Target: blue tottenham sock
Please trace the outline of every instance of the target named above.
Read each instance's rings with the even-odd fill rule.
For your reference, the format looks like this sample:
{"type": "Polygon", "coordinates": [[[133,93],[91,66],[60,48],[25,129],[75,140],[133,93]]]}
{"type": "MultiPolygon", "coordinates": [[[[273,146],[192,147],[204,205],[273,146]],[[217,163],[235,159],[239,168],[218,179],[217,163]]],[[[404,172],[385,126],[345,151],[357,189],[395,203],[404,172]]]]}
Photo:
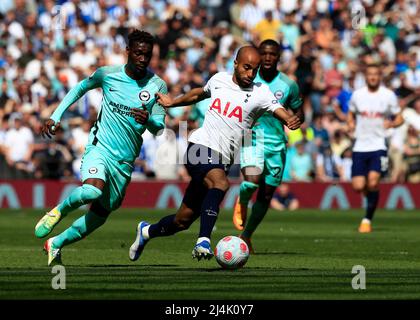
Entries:
{"type": "Polygon", "coordinates": [[[367,202],[366,213],[365,218],[371,220],[372,220],[379,200],[379,191],[369,191],[367,194],[367,202]]]}
{"type": "Polygon", "coordinates": [[[176,215],[175,214],[164,217],[158,223],[150,225],[148,232],[149,234],[149,238],[168,236],[172,235],[181,230],[176,224],[175,226],[174,220],[176,215]]]}
{"type": "Polygon", "coordinates": [[[78,241],[82,239],[88,235],[99,227],[104,224],[107,218],[99,216],[92,212],[88,212],[87,214],[74,221],[72,225],[67,229],[63,232],[54,238],[53,243],[54,248],[61,248],[67,245],[78,241]]]}
{"type": "Polygon", "coordinates": [[[97,199],[101,197],[102,191],[94,186],[87,184],[83,184],[83,185],[73,190],[69,196],[60,204],[58,205],[58,209],[63,216],[67,215],[70,212],[78,208],[83,205],[90,203],[97,199]]]}
{"type": "Polygon", "coordinates": [[[199,237],[205,237],[210,239],[212,231],[216,222],[218,216],[219,210],[220,205],[225,195],[225,191],[215,188],[211,188],[213,189],[209,189],[206,195],[202,204],[200,215],[200,228],[199,237]]]}

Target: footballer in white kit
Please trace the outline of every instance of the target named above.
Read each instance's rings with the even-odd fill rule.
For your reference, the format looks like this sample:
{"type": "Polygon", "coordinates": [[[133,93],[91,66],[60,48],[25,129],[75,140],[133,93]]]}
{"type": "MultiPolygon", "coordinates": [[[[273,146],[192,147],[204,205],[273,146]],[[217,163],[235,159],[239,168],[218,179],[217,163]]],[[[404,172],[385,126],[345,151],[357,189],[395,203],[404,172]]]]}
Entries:
{"type": "Polygon", "coordinates": [[[209,79],[204,88],[204,92],[211,97],[209,108],[205,115],[205,119],[202,126],[193,132],[188,140],[190,143],[200,144],[220,153],[226,163],[230,163],[234,152],[238,151],[241,144],[244,133],[254,125],[257,119],[267,111],[273,113],[279,108],[283,108],[268,87],[260,82],[254,83],[250,88],[242,88],[232,80],[232,75],[225,72],[219,72],[209,79]]]}
{"type": "Polygon", "coordinates": [[[180,207],[175,214],[164,217],[157,223],[151,225],[143,221],[138,224],[136,238],[130,249],[129,256],[132,261],[137,260],[148,240],[155,237],[168,236],[188,228],[200,216],[200,229],[198,239],[192,253],[193,258],[202,259],[209,259],[214,255],[210,243],[211,233],[216,222],[220,205],[229,186],[227,175],[228,171],[241,144],[244,133],[253,126],[258,118],[266,112],[271,112],[273,116],[284,123],[293,131],[301,125],[298,117],[289,113],[278,101],[267,85],[254,82],[261,60],[258,50],[251,46],[245,46],[238,51],[235,62],[234,75],[222,72],[214,75],[203,88],[196,88],[179,97],[173,99],[167,95],[157,94],[157,101],[163,106],[167,108],[193,104],[210,97],[210,104],[202,126],[190,135],[189,142],[185,157],[185,165],[191,178],[180,207]]]}
{"type": "Polygon", "coordinates": [[[386,141],[386,130],[392,127],[396,127],[402,124],[403,120],[397,98],[393,91],[381,85],[381,72],[379,66],[375,65],[368,65],[365,73],[366,81],[366,86],[357,90],[352,94],[348,118],[348,123],[350,131],[354,131],[355,142],[353,148],[352,181],[353,190],[365,194],[367,201],[366,214],[359,227],[359,232],[364,233],[372,232],[371,222],[379,200],[379,182],[382,176],[387,172],[388,166],[388,161],[386,141]]]}

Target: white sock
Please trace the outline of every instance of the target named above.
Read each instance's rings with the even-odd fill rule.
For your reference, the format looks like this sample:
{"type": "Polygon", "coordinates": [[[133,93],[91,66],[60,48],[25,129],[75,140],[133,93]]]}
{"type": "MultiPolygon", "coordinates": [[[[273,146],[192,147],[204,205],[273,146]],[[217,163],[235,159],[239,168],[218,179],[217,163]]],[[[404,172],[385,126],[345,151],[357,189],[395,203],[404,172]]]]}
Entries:
{"type": "Polygon", "coordinates": [[[370,224],[371,222],[372,221],[366,218],[363,218],[362,223],[366,223],[370,224]]]}
{"type": "Polygon", "coordinates": [[[203,241],[208,241],[210,244],[210,239],[206,237],[199,237],[197,240],[196,244],[197,244],[203,241]]]}
{"type": "Polygon", "coordinates": [[[149,235],[149,231],[148,233],[150,225],[149,225],[145,227],[141,230],[143,238],[146,240],[148,240],[150,238],[149,235]]]}

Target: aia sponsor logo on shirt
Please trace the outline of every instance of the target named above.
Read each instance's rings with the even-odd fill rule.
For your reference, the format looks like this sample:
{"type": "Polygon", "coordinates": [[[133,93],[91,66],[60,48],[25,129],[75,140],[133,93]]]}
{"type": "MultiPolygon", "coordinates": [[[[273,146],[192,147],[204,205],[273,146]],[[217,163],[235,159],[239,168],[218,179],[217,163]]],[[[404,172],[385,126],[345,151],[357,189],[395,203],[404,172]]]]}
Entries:
{"type": "Polygon", "coordinates": [[[231,106],[231,102],[228,101],[223,107],[220,98],[216,98],[213,102],[210,108],[211,110],[215,110],[216,111],[220,114],[229,118],[237,118],[237,119],[241,124],[243,120],[243,110],[241,106],[231,106]]]}
{"type": "Polygon", "coordinates": [[[360,113],[362,117],[371,118],[384,118],[384,113],[382,112],[367,111],[364,111],[360,112],[360,113]]]}

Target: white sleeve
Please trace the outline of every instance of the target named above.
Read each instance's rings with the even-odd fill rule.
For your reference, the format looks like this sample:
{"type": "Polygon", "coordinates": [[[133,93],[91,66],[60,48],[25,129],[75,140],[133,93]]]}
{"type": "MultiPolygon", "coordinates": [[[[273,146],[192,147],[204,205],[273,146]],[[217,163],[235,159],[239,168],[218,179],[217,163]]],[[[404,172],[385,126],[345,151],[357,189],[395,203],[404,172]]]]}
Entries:
{"type": "Polygon", "coordinates": [[[394,92],[390,92],[389,107],[390,112],[394,115],[400,113],[401,111],[401,109],[398,102],[398,99],[394,92]]]}
{"type": "Polygon", "coordinates": [[[209,98],[211,95],[211,91],[213,87],[213,83],[215,82],[215,76],[218,74],[216,74],[212,76],[207,82],[204,87],[203,86],[204,91],[208,96],[209,98]]]}
{"type": "Polygon", "coordinates": [[[355,98],[356,94],[354,92],[351,96],[349,104],[349,111],[351,111],[353,113],[357,113],[356,96],[355,98]]]}

